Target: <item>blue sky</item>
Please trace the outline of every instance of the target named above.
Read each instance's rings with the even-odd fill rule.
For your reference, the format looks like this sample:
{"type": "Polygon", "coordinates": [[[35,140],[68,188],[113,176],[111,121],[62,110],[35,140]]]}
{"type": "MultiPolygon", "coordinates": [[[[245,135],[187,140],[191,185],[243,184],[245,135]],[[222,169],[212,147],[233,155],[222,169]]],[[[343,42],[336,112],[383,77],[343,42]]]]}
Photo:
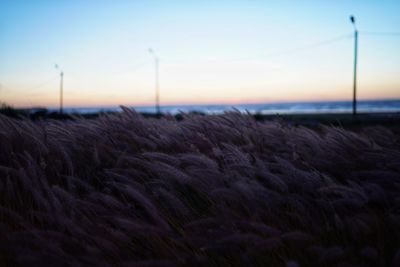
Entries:
{"type": "Polygon", "coordinates": [[[400,32],[400,1],[186,1],[76,1],[43,1],[0,0],[0,100],[16,106],[57,106],[59,79],[53,64],[58,63],[65,73],[65,102],[66,106],[127,105],[152,104],[154,97],[154,59],[147,49],[152,47],[160,58],[160,91],[162,104],[267,102],[288,101],[350,99],[352,86],[353,40],[349,15],[354,13],[360,33],[359,66],[359,96],[364,99],[383,98],[400,98],[400,35],[373,35],[366,32],[400,32]],[[343,38],[314,47],[308,46],[337,37],[343,38]]]}

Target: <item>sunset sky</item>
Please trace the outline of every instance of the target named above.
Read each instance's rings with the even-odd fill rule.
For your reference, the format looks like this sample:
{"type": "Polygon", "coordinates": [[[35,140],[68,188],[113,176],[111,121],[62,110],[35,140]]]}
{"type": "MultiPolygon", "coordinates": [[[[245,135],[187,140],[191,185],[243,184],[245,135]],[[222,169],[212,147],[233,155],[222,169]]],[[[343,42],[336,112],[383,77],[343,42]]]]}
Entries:
{"type": "Polygon", "coordinates": [[[400,1],[344,1],[288,1],[284,0],[268,1],[161,1],[146,0],[140,1],[38,0],[34,1],[0,0],[0,101],[19,107],[45,106],[57,107],[59,99],[59,71],[53,67],[57,63],[64,72],[64,106],[151,105],[154,101],[154,58],[147,50],[152,47],[160,59],[160,86],[161,104],[286,102],[293,101],[350,100],[352,96],[353,62],[353,29],[348,16],[354,14],[359,32],[359,67],[358,94],[360,99],[400,99],[400,1]]]}

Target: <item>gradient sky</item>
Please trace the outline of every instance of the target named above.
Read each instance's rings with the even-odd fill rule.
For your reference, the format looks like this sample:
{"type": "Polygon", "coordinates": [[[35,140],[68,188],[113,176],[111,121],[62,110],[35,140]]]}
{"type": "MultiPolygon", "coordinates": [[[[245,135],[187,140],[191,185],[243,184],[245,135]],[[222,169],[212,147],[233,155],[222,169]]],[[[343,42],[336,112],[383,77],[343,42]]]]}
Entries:
{"type": "Polygon", "coordinates": [[[44,106],[57,107],[59,99],[59,75],[53,64],[57,63],[64,70],[64,100],[66,106],[145,105],[154,102],[154,59],[148,50],[151,46],[160,58],[161,104],[220,103],[274,102],[291,101],[343,100],[352,98],[353,40],[349,15],[354,13],[360,34],[358,95],[360,99],[385,99],[400,98],[400,35],[373,35],[366,32],[400,32],[400,1],[337,0],[333,1],[185,1],[160,1],[146,0],[140,1],[38,0],[34,1],[0,0],[0,101],[19,107],[44,106]],[[337,40],[312,47],[308,46],[341,37],[337,40]]]}

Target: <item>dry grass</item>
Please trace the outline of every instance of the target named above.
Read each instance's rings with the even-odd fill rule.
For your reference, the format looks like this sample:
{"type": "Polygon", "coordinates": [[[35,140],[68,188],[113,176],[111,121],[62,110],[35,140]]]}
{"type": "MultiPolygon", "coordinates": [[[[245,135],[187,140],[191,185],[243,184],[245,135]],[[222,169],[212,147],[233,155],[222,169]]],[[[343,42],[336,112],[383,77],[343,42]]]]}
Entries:
{"type": "Polygon", "coordinates": [[[288,126],[277,122],[257,122],[249,116],[236,113],[205,117],[188,115],[180,122],[169,116],[162,119],[146,119],[126,108],[120,115],[107,115],[94,120],[56,121],[51,120],[36,122],[0,117],[0,266],[400,266],[400,138],[385,127],[371,127],[357,134],[340,128],[326,127],[317,132],[308,128],[288,126]]]}

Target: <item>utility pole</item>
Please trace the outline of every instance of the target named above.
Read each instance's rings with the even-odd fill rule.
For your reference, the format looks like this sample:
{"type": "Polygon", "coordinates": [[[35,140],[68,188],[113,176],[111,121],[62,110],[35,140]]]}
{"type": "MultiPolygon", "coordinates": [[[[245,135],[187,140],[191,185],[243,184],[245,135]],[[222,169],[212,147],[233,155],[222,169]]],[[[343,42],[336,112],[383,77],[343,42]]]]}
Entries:
{"type": "Polygon", "coordinates": [[[358,31],[355,24],[355,20],[354,16],[350,16],[350,20],[353,25],[354,29],[354,60],[353,87],[353,101],[352,105],[353,109],[353,115],[354,117],[357,113],[357,108],[356,91],[357,73],[358,45],[358,31]]]}
{"type": "Polygon", "coordinates": [[[59,67],[56,63],[55,68],[59,70],[60,70],[60,102],[59,113],[62,114],[63,114],[63,78],[64,74],[62,70],[61,71],[59,67]]]}
{"type": "Polygon", "coordinates": [[[61,72],[60,75],[60,114],[63,114],[63,72],[61,72]]]}
{"type": "Polygon", "coordinates": [[[155,106],[156,114],[159,115],[161,114],[159,100],[159,59],[158,57],[153,50],[154,49],[149,49],[149,52],[154,56],[155,64],[155,106]]]}

